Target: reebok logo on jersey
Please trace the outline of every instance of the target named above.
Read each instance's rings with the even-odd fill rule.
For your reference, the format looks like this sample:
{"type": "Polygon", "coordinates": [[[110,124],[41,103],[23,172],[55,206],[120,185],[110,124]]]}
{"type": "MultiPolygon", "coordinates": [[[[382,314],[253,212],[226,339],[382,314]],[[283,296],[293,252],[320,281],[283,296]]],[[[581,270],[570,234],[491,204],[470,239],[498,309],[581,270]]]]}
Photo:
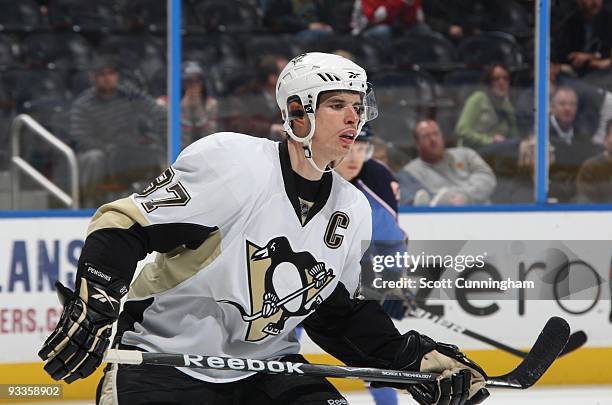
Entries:
{"type": "Polygon", "coordinates": [[[213,357],[208,357],[197,355],[184,355],[184,366],[196,366],[205,368],[222,369],[228,369],[246,371],[252,371],[257,372],[265,370],[272,372],[279,373],[305,374],[300,368],[304,363],[298,363],[274,361],[269,361],[265,362],[260,360],[248,359],[213,357]]]}
{"type": "Polygon", "coordinates": [[[114,308],[113,301],[114,303],[118,303],[119,301],[110,296],[103,290],[96,287],[93,288],[100,294],[94,294],[90,297],[96,299],[101,302],[104,303],[108,302],[114,310],[114,308]]]}
{"type": "Polygon", "coordinates": [[[343,399],[329,399],[326,401],[328,405],[348,405],[348,404],[347,400],[343,399]]]}

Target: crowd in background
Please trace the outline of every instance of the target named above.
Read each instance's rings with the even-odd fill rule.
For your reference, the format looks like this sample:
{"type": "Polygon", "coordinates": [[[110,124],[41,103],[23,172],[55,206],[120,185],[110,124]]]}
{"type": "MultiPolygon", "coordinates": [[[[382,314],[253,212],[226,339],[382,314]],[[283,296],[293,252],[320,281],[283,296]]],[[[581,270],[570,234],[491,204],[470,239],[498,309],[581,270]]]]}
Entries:
{"type": "MultiPolygon", "coordinates": [[[[373,124],[375,156],[395,173],[400,185],[400,203],[421,206],[532,202],[534,198],[535,146],[534,72],[535,2],[531,0],[184,0],[183,5],[181,131],[182,146],[215,132],[232,131],[278,140],[284,137],[274,89],[279,72],[294,55],[309,51],[336,52],[366,67],[378,101],[380,116],[373,124]]],[[[162,168],[166,158],[166,1],[104,0],[85,5],[75,0],[27,0],[5,7],[0,20],[0,171],[8,167],[8,128],[16,113],[28,113],[76,151],[81,169],[82,204],[93,207],[118,194],[135,191],[162,168]]],[[[612,60],[611,2],[600,0],[559,0],[551,3],[551,39],[549,169],[548,197],[551,202],[612,202],[612,60]]],[[[25,136],[25,155],[47,176],[62,185],[67,172],[55,153],[25,136]]]]}

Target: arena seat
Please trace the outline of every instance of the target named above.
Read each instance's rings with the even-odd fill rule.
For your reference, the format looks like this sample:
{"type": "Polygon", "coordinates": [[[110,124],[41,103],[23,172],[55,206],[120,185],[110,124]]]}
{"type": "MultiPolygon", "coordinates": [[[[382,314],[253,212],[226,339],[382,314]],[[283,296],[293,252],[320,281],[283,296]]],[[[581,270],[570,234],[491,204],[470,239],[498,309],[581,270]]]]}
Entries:
{"type": "Polygon", "coordinates": [[[151,32],[165,32],[167,20],[167,2],[163,1],[137,0],[125,1],[120,11],[124,23],[128,29],[145,29],[151,32]]]}
{"type": "Polygon", "coordinates": [[[298,44],[292,35],[256,35],[249,38],[245,38],[245,52],[250,63],[256,65],[264,54],[272,54],[285,56],[289,59],[304,51],[300,44],[298,44]]]}
{"type": "Polygon", "coordinates": [[[52,99],[65,100],[70,96],[69,92],[67,88],[66,78],[61,71],[38,69],[33,70],[12,70],[5,73],[6,82],[10,90],[10,94],[15,101],[18,111],[20,111],[36,100],[48,100],[52,99]]]}
{"type": "Polygon", "coordinates": [[[260,16],[258,10],[252,5],[234,0],[208,0],[195,5],[194,9],[196,16],[207,32],[231,32],[238,33],[243,32],[255,33],[261,30],[260,16]]]}
{"type": "Polygon", "coordinates": [[[17,63],[13,50],[17,44],[9,36],[5,35],[0,35],[0,70],[3,70],[13,66],[17,63]]]}
{"type": "Polygon", "coordinates": [[[238,66],[231,64],[225,64],[221,63],[214,66],[210,69],[210,80],[214,90],[214,94],[221,97],[228,96],[232,94],[248,93],[255,90],[258,77],[257,71],[252,67],[243,64],[238,66]]]}
{"type": "Polygon", "coordinates": [[[86,67],[91,63],[92,53],[92,48],[90,43],[82,35],[72,32],[38,32],[27,35],[22,42],[22,47],[23,59],[27,66],[35,68],[41,68],[45,67],[61,69],[70,69],[86,67]]]}
{"type": "Polygon", "coordinates": [[[446,90],[447,94],[453,99],[456,104],[463,104],[469,95],[480,87],[481,79],[484,71],[480,69],[462,69],[460,70],[455,70],[450,72],[445,75],[442,84],[446,90]]]}
{"type": "Polygon", "coordinates": [[[77,31],[100,32],[106,32],[119,29],[122,25],[121,18],[117,9],[117,0],[98,0],[94,2],[87,2],[76,0],[49,0],[48,9],[48,13],[50,25],[55,28],[71,28],[77,31]]]}
{"type": "Polygon", "coordinates": [[[306,46],[303,51],[319,51],[333,53],[339,50],[347,51],[353,55],[355,62],[361,65],[367,70],[378,69],[385,64],[383,52],[375,42],[361,37],[357,41],[354,36],[348,35],[333,35],[326,39],[315,45],[306,46]]]}
{"type": "MultiPolygon", "coordinates": [[[[195,60],[205,67],[210,67],[216,64],[231,61],[239,62],[244,59],[244,56],[241,44],[237,41],[233,40],[230,36],[222,34],[194,34],[190,33],[185,36],[182,41],[183,53],[183,60],[195,60]]],[[[260,49],[263,54],[265,49],[260,49]]]]}
{"type": "Polygon", "coordinates": [[[448,71],[458,67],[457,57],[456,56],[457,52],[454,45],[440,33],[434,32],[425,32],[422,30],[417,33],[410,33],[398,38],[394,40],[395,60],[396,64],[401,67],[407,67],[417,65],[427,70],[438,71],[448,71]]]}
{"type": "Polygon", "coordinates": [[[158,65],[165,60],[165,52],[166,48],[163,40],[148,34],[141,35],[117,34],[106,37],[102,42],[98,48],[98,53],[103,54],[114,55],[121,67],[127,69],[140,66],[141,64],[148,63],[158,65]]]}
{"type": "Polygon", "coordinates": [[[40,8],[40,4],[38,2],[31,0],[22,0],[18,1],[10,0],[0,0],[0,27],[0,31],[31,31],[42,27],[42,20],[40,8]]]}
{"type": "Polygon", "coordinates": [[[461,41],[459,45],[459,59],[469,67],[474,68],[482,67],[492,63],[503,63],[512,70],[517,70],[523,68],[523,57],[519,46],[514,38],[509,34],[498,32],[488,32],[468,37],[461,41]]]}
{"type": "Polygon", "coordinates": [[[436,107],[436,98],[435,81],[432,76],[422,71],[412,70],[404,71],[392,70],[390,71],[382,71],[374,74],[369,78],[375,88],[377,103],[379,107],[380,116],[371,123],[375,133],[398,146],[408,146],[413,144],[413,139],[409,134],[419,117],[425,116],[431,108],[436,107]]]}
{"type": "Polygon", "coordinates": [[[533,18],[534,9],[530,15],[526,8],[514,0],[498,0],[494,2],[485,2],[484,5],[486,18],[484,20],[484,29],[491,31],[499,31],[508,33],[518,38],[524,38],[534,34],[533,25],[533,18]]]}

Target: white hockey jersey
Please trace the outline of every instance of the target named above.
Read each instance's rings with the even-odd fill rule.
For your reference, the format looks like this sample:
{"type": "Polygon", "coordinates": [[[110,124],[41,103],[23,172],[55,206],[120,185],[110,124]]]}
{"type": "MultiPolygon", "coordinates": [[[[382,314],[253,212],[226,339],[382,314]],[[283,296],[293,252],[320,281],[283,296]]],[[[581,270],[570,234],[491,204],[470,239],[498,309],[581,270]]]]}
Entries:
{"type": "MultiPolygon", "coordinates": [[[[134,222],[151,229],[171,224],[195,224],[210,230],[206,240],[196,246],[189,244],[162,254],[158,253],[155,262],[147,265],[132,283],[124,311],[129,313],[129,326],[121,331],[121,343],[138,347],[146,351],[211,355],[261,359],[274,359],[299,352],[299,344],[292,330],[342,283],[351,294],[358,289],[361,256],[369,244],[371,229],[370,206],[362,193],[335,173],[324,174],[316,201],[304,216],[297,196],[286,144],[234,133],[218,133],[195,142],[183,151],[174,165],[157,178],[143,193],[101,207],[91,224],[89,231],[116,226],[126,228],[134,222]]],[[[201,380],[212,382],[228,382],[249,376],[241,372],[180,368],[182,372],[201,380]]]]}

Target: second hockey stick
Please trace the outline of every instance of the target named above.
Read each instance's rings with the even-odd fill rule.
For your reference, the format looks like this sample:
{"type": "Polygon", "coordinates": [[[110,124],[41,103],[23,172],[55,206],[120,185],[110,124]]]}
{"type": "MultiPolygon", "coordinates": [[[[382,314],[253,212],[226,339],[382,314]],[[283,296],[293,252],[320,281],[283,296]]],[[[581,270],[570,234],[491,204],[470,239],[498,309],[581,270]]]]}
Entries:
{"type": "MultiPolygon", "coordinates": [[[[498,341],[446,320],[439,316],[435,315],[428,311],[417,306],[414,310],[408,310],[408,314],[416,318],[421,319],[425,318],[439,325],[455,332],[461,333],[467,336],[485,343],[519,357],[524,358],[529,354],[524,351],[516,349],[498,341]]],[[[581,347],[586,343],[587,339],[586,333],[582,331],[578,331],[570,335],[566,345],[558,356],[563,356],[581,347]]]]}
{"type": "MultiPolygon", "coordinates": [[[[142,364],[166,366],[240,371],[273,374],[306,375],[314,376],[362,379],[368,381],[375,381],[406,384],[432,382],[436,380],[439,374],[414,371],[388,370],[375,368],[341,366],[247,359],[183,354],[153,353],[114,349],[107,351],[104,361],[111,363],[128,364],[142,364]]],[[[569,335],[569,326],[566,321],[558,317],[552,317],[547,323],[539,335],[531,350],[520,364],[509,373],[501,376],[488,378],[485,385],[489,388],[501,388],[524,389],[529,388],[538,381],[558,356],[566,345],[569,335]]]]}

